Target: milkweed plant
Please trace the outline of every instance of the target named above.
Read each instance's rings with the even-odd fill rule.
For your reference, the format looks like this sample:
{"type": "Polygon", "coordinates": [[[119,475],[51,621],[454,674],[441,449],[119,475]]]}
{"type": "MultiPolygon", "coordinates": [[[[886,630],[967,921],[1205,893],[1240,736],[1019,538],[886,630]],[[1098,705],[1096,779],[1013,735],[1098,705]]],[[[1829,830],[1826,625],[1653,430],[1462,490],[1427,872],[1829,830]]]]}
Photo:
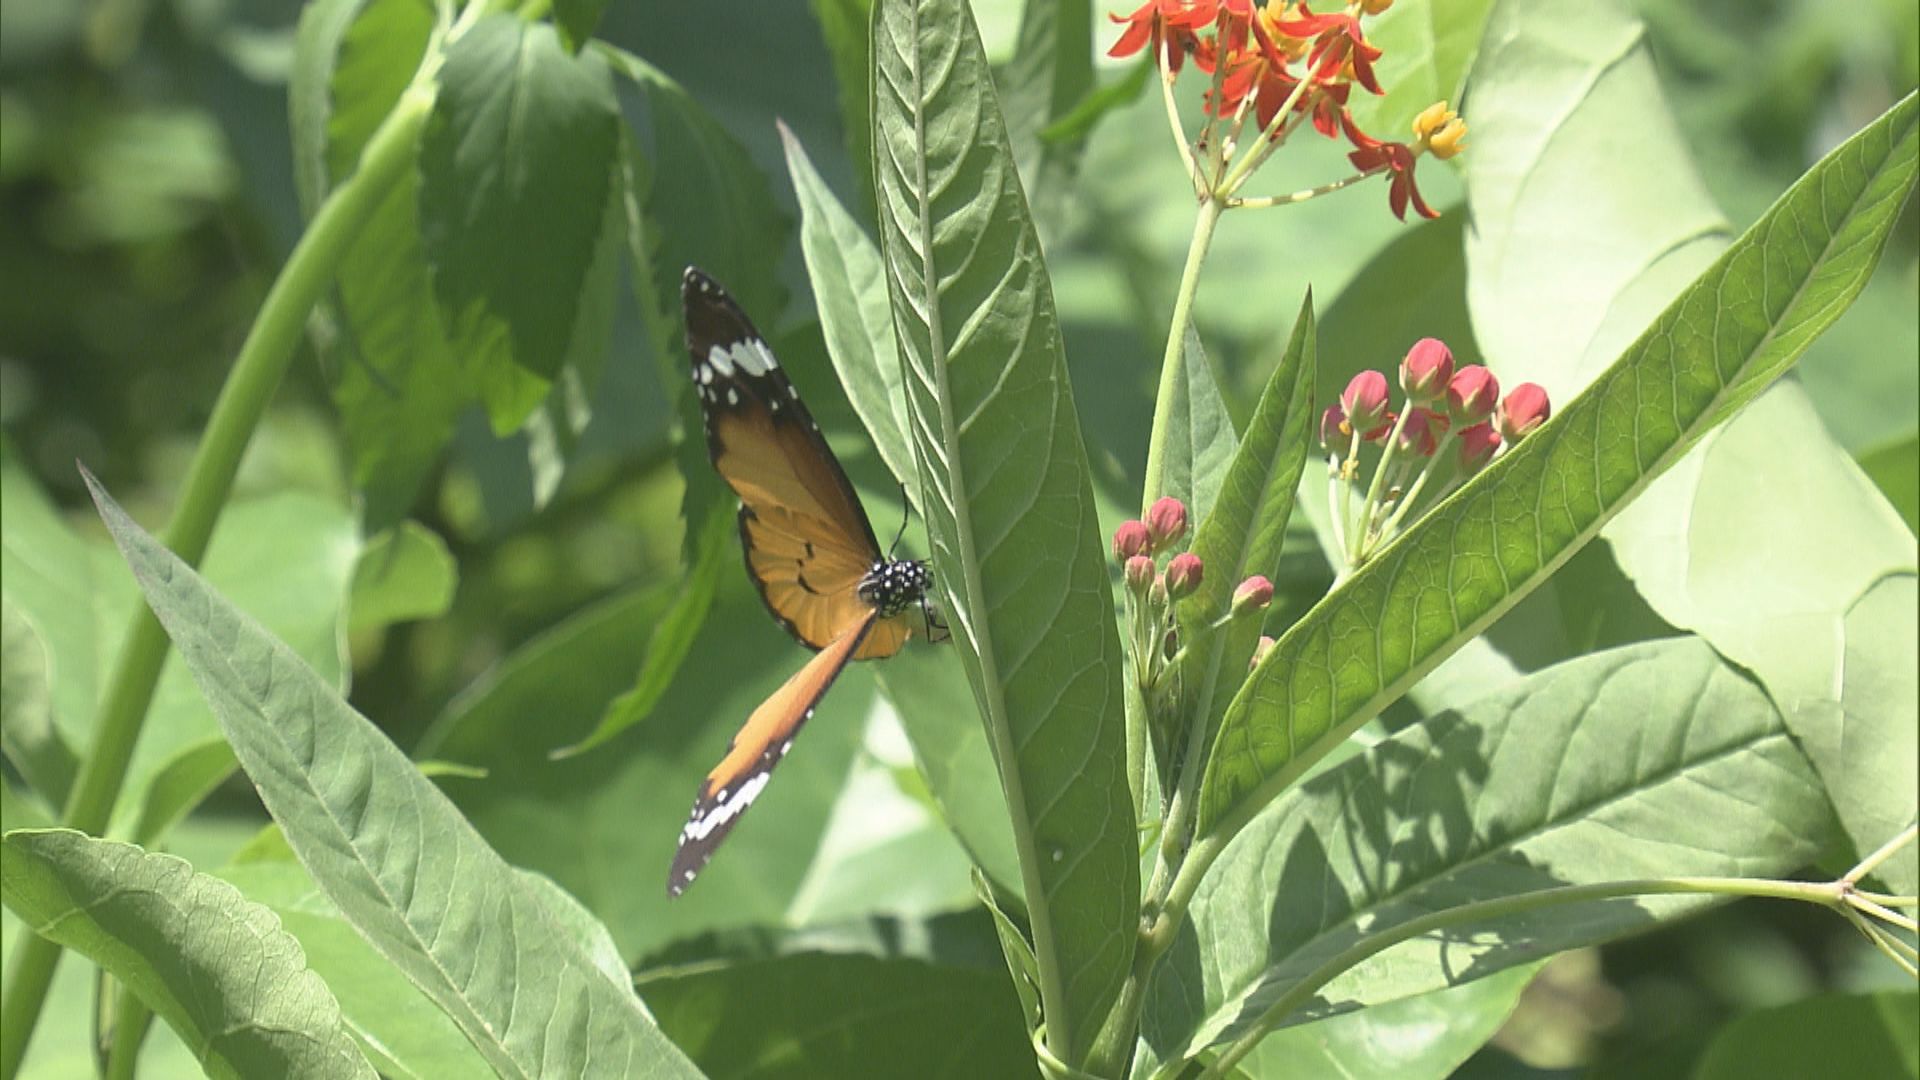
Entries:
{"type": "MultiPolygon", "coordinates": [[[[965,0],[815,3],[849,155],[817,170],[808,125],[750,133],[785,154],[786,184],[770,180],[724,116],[772,83],[747,77],[723,110],[597,30],[605,0],[309,0],[286,75],[302,232],[253,318],[158,536],[138,526],[90,472],[84,480],[142,599],[84,691],[55,581],[90,549],[8,472],[5,902],[11,923],[0,1076],[32,1075],[60,981],[93,964],[87,1053],[111,1076],[134,1075],[160,1018],[210,1076],[1036,1075],[1062,1079],[1444,1074],[1488,1041],[1550,958],[1674,924],[1737,897],[1816,904],[1853,928],[1875,968],[1907,993],[1916,971],[1914,536],[1822,430],[1788,371],[1868,286],[1916,181],[1914,94],[1835,145],[1737,236],[1708,203],[1660,106],[1637,21],[1589,0],[1155,0],[1113,13],[1031,0],[992,63],[965,0]],[[709,267],[758,326],[784,328],[744,357],[792,377],[873,513],[912,508],[944,637],[847,670],[734,840],[678,901],[657,889],[695,781],[778,680],[752,658],[780,638],[741,577],[736,505],[709,470],[678,319],[681,273],[709,267]],[[668,478],[670,574],[583,611],[505,657],[425,728],[360,714],[344,695],[353,656],[385,624],[445,614],[402,577],[449,555],[416,516],[458,503],[457,419],[471,410],[514,446],[531,522],[586,503],[593,415],[624,429],[600,376],[630,354],[654,356],[646,468],[668,478]],[[353,501],[338,508],[344,565],[322,633],[290,634],[273,603],[226,593],[213,527],[244,535],[234,477],[291,362],[317,353],[353,501]],[[273,819],[222,869],[164,853],[175,827],[237,768],[273,819]],[[1090,263],[1151,340],[1138,355],[1079,336],[1090,263]],[[1142,223],[1192,215],[1184,261],[1125,238],[1142,223]],[[200,694],[157,695],[172,654],[200,694]],[[1151,403],[1117,421],[1103,410],[1136,390],[1151,403]]],[[[302,532],[285,526],[260,545],[287,602],[302,532]]]]}

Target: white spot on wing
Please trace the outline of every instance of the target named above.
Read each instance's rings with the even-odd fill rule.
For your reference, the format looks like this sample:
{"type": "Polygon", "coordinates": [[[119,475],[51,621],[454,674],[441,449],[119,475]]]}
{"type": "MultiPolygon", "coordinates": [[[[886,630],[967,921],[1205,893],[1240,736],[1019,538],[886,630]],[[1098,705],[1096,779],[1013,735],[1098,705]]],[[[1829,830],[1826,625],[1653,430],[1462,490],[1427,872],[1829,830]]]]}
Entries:
{"type": "Polygon", "coordinates": [[[683,829],[681,843],[687,843],[702,840],[744,812],[770,780],[771,772],[761,771],[744,781],[738,791],[728,797],[723,797],[703,815],[689,821],[683,829]]]}
{"type": "Polygon", "coordinates": [[[737,390],[730,386],[727,391],[727,400],[729,405],[737,405],[739,400],[737,390]]]}
{"type": "Polygon", "coordinates": [[[741,370],[750,375],[764,375],[779,365],[767,346],[756,337],[735,343],[730,351],[732,361],[738,365],[741,370]]]}
{"type": "Polygon", "coordinates": [[[708,359],[709,365],[723,376],[731,376],[733,372],[733,358],[729,351],[716,344],[710,348],[708,359]]]}

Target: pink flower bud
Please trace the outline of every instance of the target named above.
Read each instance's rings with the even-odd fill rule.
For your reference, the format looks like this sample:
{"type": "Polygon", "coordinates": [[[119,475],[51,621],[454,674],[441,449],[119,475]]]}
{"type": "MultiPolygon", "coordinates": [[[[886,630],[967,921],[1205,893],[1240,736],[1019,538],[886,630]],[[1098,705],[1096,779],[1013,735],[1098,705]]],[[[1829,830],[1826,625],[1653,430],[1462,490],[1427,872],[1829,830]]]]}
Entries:
{"type": "Polygon", "coordinates": [[[1270,604],[1274,593],[1274,587],[1270,580],[1263,576],[1255,575],[1247,578],[1237,586],[1232,598],[1231,611],[1233,615],[1238,616],[1263,610],[1270,604]]]}
{"type": "Polygon", "coordinates": [[[1440,438],[1445,435],[1449,427],[1449,422],[1446,417],[1426,408],[1416,407],[1409,414],[1400,432],[1399,449],[1403,452],[1411,452],[1423,457],[1430,457],[1436,452],[1440,438]]]}
{"type": "Polygon", "coordinates": [[[1340,405],[1336,404],[1328,407],[1323,413],[1320,426],[1320,447],[1326,450],[1330,444],[1337,446],[1350,435],[1351,429],[1347,426],[1345,413],[1340,405]]]}
{"type": "Polygon", "coordinates": [[[1453,358],[1450,350],[1443,342],[1433,338],[1423,338],[1411,348],[1402,363],[1400,371],[1401,386],[1412,402],[1419,404],[1434,401],[1444,393],[1454,374],[1453,358]]]}
{"type": "Polygon", "coordinates": [[[1483,421],[1460,431],[1461,448],[1459,461],[1463,471],[1470,474],[1477,471],[1490,461],[1501,446],[1501,439],[1490,422],[1483,421]]]}
{"type": "Polygon", "coordinates": [[[1276,644],[1274,637],[1264,635],[1259,638],[1250,660],[1249,667],[1250,671],[1258,667],[1261,662],[1271,653],[1276,644]]]}
{"type": "Polygon", "coordinates": [[[1169,496],[1160,498],[1148,510],[1145,521],[1151,540],[1152,548],[1156,551],[1164,550],[1184,537],[1187,529],[1187,509],[1179,499],[1169,496]]]}
{"type": "Polygon", "coordinates": [[[1203,566],[1201,559],[1188,551],[1175,556],[1169,563],[1166,574],[1166,586],[1170,599],[1179,600],[1195,592],[1202,582],[1203,566]]]}
{"type": "Polygon", "coordinates": [[[1550,404],[1545,390],[1537,384],[1529,382],[1518,385],[1507,396],[1498,415],[1500,432],[1507,443],[1515,443],[1545,422],[1550,415],[1550,404]]]}
{"type": "Polygon", "coordinates": [[[1144,595],[1152,584],[1156,574],[1156,570],[1153,560],[1144,554],[1137,554],[1126,559],[1123,574],[1127,588],[1136,595],[1144,595]]]}
{"type": "Polygon", "coordinates": [[[1145,523],[1137,520],[1127,520],[1117,528],[1113,538],[1113,550],[1116,560],[1124,564],[1133,557],[1148,554],[1151,547],[1151,538],[1149,530],[1145,523]]]}
{"type": "Polygon", "coordinates": [[[1376,370],[1364,370],[1353,377],[1342,394],[1339,403],[1351,430],[1369,432],[1386,418],[1389,388],[1385,376],[1376,370]]]}
{"type": "Polygon", "coordinates": [[[1458,370],[1448,385],[1447,394],[1447,410],[1451,420],[1462,425],[1476,424],[1491,417],[1499,400],[1499,388],[1497,380],[1487,368],[1481,365],[1471,365],[1458,370]]]}

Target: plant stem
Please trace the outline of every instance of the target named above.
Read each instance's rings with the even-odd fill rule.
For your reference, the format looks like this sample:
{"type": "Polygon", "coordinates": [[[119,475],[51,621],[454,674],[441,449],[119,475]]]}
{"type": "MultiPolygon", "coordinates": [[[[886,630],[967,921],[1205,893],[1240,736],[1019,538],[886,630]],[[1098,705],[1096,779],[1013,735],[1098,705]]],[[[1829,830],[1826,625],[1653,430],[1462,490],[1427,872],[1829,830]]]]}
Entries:
{"type": "Polygon", "coordinates": [[[1339,975],[1395,945],[1432,932],[1561,905],[1649,895],[1698,894],[1797,900],[1842,908],[1838,883],[1812,883],[1732,878],[1673,878],[1634,880],[1559,887],[1468,904],[1416,918],[1382,932],[1366,936],[1295,983],[1246,1031],[1204,1069],[1202,1078],[1224,1076],[1282,1020],[1307,1003],[1313,995],[1339,975]]]}
{"type": "Polygon", "coordinates": [[[1176,386],[1181,374],[1182,356],[1186,329],[1190,321],[1200,273],[1224,204],[1216,197],[1210,196],[1199,204],[1195,225],[1177,293],[1163,360],[1152,423],[1143,489],[1142,516],[1163,493],[1166,445],[1176,386]]]}
{"type": "Polygon", "coordinates": [[[133,1080],[137,1072],[139,1051],[153,1020],[153,1015],[139,998],[124,984],[119,984],[115,992],[114,1029],[105,1072],[105,1080],[133,1080]]]}
{"type": "Polygon", "coordinates": [[[1351,547],[1347,554],[1349,567],[1357,569],[1365,559],[1374,516],[1385,478],[1392,464],[1402,431],[1413,408],[1409,405],[1402,409],[1384,443],[1381,457],[1376,466],[1373,478],[1361,507],[1360,518],[1352,532],[1351,547]]]}
{"type": "MultiPolygon", "coordinates": [[[[162,539],[189,566],[198,565],[230,491],[242,454],[291,361],[310,312],[333,282],[335,271],[355,236],[407,165],[434,99],[431,85],[415,81],[366,145],[357,172],[327,197],[271,287],[221,391],[181,489],[180,501],[162,539]]],[[[138,604],[113,670],[95,728],[94,743],[82,764],[63,817],[64,825],[98,835],[108,824],[169,647],[165,633],[145,604],[138,604]]],[[[60,956],[60,947],[39,936],[26,936],[19,942],[0,1003],[0,1080],[16,1076],[60,956]]]]}
{"type": "Polygon", "coordinates": [[[1345,178],[1288,194],[1272,196],[1238,197],[1229,200],[1229,206],[1235,208],[1263,208],[1295,204],[1338,191],[1374,176],[1383,171],[1384,167],[1355,174],[1345,178]]]}

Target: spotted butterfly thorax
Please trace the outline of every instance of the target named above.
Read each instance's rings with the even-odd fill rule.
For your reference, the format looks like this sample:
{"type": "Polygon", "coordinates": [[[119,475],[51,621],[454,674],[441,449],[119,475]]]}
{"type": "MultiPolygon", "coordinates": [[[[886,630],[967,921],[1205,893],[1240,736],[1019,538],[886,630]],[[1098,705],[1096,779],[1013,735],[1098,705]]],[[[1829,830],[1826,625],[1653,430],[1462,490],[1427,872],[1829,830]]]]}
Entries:
{"type": "Polygon", "coordinates": [[[795,639],[818,653],[751,714],[720,762],[703,780],[671,866],[668,890],[673,897],[685,890],[764,787],[800,729],[848,661],[895,655],[918,628],[938,628],[925,601],[932,575],[923,561],[892,559],[882,552],[856,492],[772,350],[723,288],[691,266],[683,278],[682,299],[693,382],[702,408],[708,449],[714,467],[741,500],[739,531],[748,574],[770,613],[795,639]]]}

